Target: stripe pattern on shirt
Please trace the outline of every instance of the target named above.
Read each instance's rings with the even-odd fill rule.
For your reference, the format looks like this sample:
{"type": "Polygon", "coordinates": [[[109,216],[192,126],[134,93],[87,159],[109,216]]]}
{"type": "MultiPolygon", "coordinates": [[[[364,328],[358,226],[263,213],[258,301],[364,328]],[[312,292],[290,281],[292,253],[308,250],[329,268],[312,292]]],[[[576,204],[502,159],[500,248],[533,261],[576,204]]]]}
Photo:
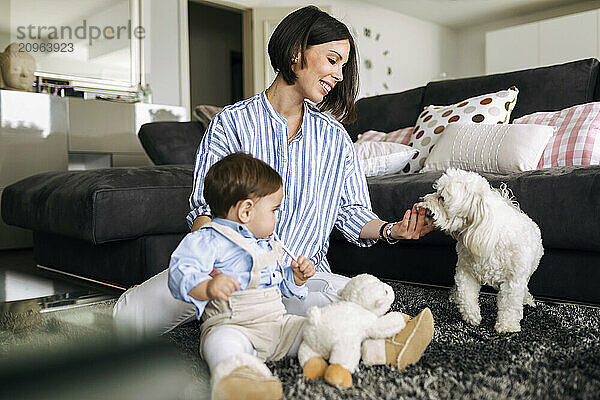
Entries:
{"type": "Polygon", "coordinates": [[[325,256],[329,245],[329,236],[334,226],[340,230],[347,240],[359,246],[371,246],[376,240],[359,239],[359,234],[364,225],[377,217],[372,211],[366,181],[352,143],[344,127],[332,117],[319,111],[316,107],[305,101],[303,119],[300,130],[292,141],[288,144],[287,121],[274,110],[263,92],[255,96],[227,107],[213,118],[198,148],[194,177],[194,184],[190,199],[191,210],[187,217],[189,225],[200,215],[210,215],[210,209],[203,196],[203,179],[211,165],[226,155],[240,151],[249,153],[271,165],[281,176],[283,181],[283,199],[279,210],[276,231],[287,246],[297,255],[304,255],[314,262],[317,270],[330,272],[330,268],[325,256]]]}

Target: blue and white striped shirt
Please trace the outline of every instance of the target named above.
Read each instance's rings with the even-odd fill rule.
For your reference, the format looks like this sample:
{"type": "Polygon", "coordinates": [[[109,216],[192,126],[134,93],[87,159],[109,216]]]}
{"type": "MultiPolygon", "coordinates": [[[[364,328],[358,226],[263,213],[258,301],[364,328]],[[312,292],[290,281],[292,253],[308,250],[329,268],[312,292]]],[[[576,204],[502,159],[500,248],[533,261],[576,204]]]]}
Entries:
{"type": "MultiPolygon", "coordinates": [[[[187,216],[189,226],[199,215],[210,215],[210,210],[203,196],[203,180],[210,166],[228,154],[241,151],[251,154],[269,164],[281,175],[283,182],[283,198],[278,213],[278,222],[275,230],[285,244],[297,255],[304,255],[313,261],[317,271],[331,272],[326,256],[329,244],[329,236],[334,226],[339,229],[347,240],[359,246],[365,247],[374,244],[376,239],[359,239],[360,231],[366,223],[379,217],[372,212],[365,176],[362,171],[352,142],[343,126],[332,117],[320,111],[314,106],[305,100],[303,120],[300,129],[292,142],[288,143],[287,122],[268,102],[265,91],[255,96],[226,107],[213,118],[198,148],[194,177],[194,184],[190,199],[191,212],[187,216]]],[[[286,255],[285,263],[291,263],[291,259],[286,255]]]]}

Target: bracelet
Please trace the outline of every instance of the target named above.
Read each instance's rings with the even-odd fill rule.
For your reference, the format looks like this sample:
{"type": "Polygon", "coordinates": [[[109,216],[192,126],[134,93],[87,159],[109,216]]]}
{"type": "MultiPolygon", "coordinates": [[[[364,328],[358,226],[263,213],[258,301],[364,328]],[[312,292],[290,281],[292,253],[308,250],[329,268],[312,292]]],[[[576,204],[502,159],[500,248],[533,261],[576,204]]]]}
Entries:
{"type": "Polygon", "coordinates": [[[391,233],[392,229],[395,224],[395,222],[391,223],[392,222],[385,222],[381,227],[379,233],[379,237],[387,243],[390,244],[394,244],[398,243],[401,239],[392,239],[391,237],[391,233]]]}

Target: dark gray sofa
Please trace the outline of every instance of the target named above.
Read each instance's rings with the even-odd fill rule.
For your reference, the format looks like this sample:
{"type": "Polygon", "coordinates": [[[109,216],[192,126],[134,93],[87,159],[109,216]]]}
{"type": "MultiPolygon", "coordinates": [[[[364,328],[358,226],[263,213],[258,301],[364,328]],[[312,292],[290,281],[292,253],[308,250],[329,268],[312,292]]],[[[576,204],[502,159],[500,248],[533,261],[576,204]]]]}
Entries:
{"type": "MultiPolygon", "coordinates": [[[[139,134],[142,143],[156,167],[122,168],[77,172],[50,172],[29,177],[5,188],[2,201],[2,217],[6,223],[33,230],[35,259],[37,264],[126,287],[140,282],[167,267],[171,252],[188,230],[185,219],[192,182],[192,166],[197,146],[206,127],[197,122],[182,123],[154,123],[143,126],[139,134]]],[[[530,284],[531,292],[537,296],[600,304],[600,291],[596,288],[600,277],[600,166],[543,169],[510,175],[484,174],[494,187],[505,181],[523,208],[541,228],[546,253],[530,284]]],[[[357,103],[358,121],[346,127],[352,138],[369,129],[389,131],[414,124],[423,107],[430,104],[451,104],[468,97],[517,86],[520,92],[512,119],[537,111],[552,111],[600,99],[598,59],[588,59],[561,65],[480,77],[432,82],[422,87],[400,93],[360,99],[357,103]]],[[[453,240],[439,232],[434,232],[417,241],[405,241],[393,246],[381,243],[369,248],[358,248],[346,242],[338,232],[333,231],[328,256],[334,272],[350,275],[368,271],[380,277],[450,287],[456,258],[453,240]]],[[[384,220],[399,220],[405,210],[423,195],[432,191],[431,185],[442,173],[398,174],[368,179],[373,209],[384,220]]]]}

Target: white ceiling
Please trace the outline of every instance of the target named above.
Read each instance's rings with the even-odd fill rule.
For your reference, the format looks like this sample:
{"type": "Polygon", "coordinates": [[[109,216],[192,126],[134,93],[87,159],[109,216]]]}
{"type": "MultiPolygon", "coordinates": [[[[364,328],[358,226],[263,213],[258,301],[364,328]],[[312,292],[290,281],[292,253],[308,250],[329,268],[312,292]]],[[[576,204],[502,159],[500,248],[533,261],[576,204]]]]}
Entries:
{"type": "Polygon", "coordinates": [[[581,6],[584,3],[589,3],[590,9],[598,7],[599,2],[591,0],[361,0],[366,2],[399,12],[416,18],[453,28],[460,28],[466,25],[476,25],[537,12],[549,10],[554,8],[577,5],[581,6]]]}

